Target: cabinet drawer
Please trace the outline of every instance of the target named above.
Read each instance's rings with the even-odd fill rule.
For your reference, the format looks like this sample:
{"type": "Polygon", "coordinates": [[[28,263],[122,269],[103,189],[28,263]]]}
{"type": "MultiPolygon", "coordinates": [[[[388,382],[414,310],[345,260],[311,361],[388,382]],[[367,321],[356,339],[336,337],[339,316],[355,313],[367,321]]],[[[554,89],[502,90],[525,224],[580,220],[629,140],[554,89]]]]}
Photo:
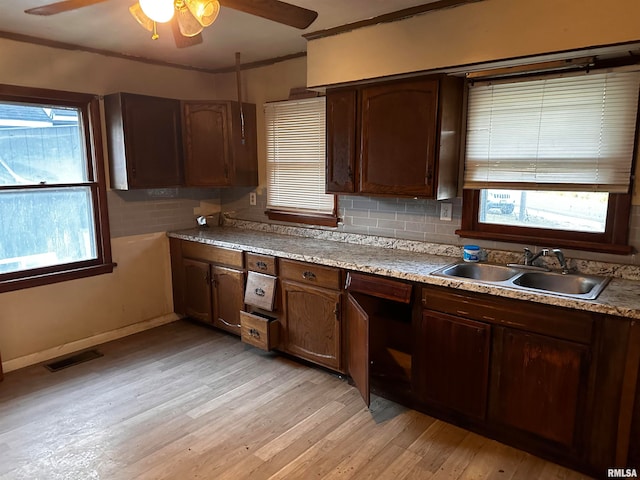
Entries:
{"type": "Polygon", "coordinates": [[[270,351],[278,344],[279,334],[279,324],[277,319],[253,313],[240,311],[241,329],[241,339],[243,342],[266,351],[270,351]]]}
{"type": "Polygon", "coordinates": [[[221,247],[213,246],[201,243],[184,241],[182,244],[182,256],[188,258],[204,260],[213,263],[231,266],[239,268],[243,268],[243,252],[239,250],[228,249],[221,247]]]}
{"type": "Polygon", "coordinates": [[[280,277],[284,279],[292,280],[297,282],[324,287],[337,290],[341,290],[341,270],[336,268],[321,266],[313,264],[290,260],[280,259],[280,277]]]}
{"type": "Polygon", "coordinates": [[[533,332],[586,344],[591,342],[593,319],[590,313],[585,311],[571,310],[565,308],[540,304],[528,301],[509,299],[488,295],[478,294],[439,287],[423,287],[422,298],[422,303],[425,308],[470,319],[522,329],[533,332]]]}
{"type": "Polygon", "coordinates": [[[272,256],[253,253],[248,253],[248,251],[245,255],[246,260],[247,270],[270,275],[276,275],[276,258],[272,256]]]}
{"type": "Polygon", "coordinates": [[[376,297],[407,304],[411,302],[412,285],[398,281],[381,277],[349,272],[347,275],[347,287],[349,291],[362,293],[376,297]]]}
{"type": "Polygon", "coordinates": [[[245,289],[244,303],[250,305],[269,311],[274,310],[274,304],[277,278],[274,276],[261,274],[256,272],[249,272],[247,276],[246,291],[245,289]]]}

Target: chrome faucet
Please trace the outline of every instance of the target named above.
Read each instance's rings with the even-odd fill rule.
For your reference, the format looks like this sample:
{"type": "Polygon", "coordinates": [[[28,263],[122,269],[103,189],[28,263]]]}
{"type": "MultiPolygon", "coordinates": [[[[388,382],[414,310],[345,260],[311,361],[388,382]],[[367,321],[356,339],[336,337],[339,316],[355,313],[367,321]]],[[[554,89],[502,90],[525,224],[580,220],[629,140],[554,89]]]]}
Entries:
{"type": "Polygon", "coordinates": [[[561,250],[556,248],[552,250],[552,252],[557,258],[561,268],[561,272],[562,274],[566,274],[570,273],[570,270],[567,264],[567,262],[562,251],[561,250]]]}
{"type": "Polygon", "coordinates": [[[534,266],[533,263],[536,260],[541,256],[547,256],[549,253],[549,249],[544,248],[535,254],[532,253],[530,249],[525,247],[524,250],[524,266],[534,266]]]}

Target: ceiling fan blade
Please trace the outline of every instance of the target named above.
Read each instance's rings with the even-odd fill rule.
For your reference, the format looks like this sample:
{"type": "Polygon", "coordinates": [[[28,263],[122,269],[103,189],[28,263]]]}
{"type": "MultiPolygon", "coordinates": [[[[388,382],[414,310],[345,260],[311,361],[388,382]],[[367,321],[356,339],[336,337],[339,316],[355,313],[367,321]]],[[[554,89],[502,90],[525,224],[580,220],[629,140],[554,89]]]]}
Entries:
{"type": "Polygon", "coordinates": [[[264,18],[300,29],[306,29],[317,18],[318,12],[303,8],[277,0],[220,0],[220,5],[264,18]]]}
{"type": "Polygon", "coordinates": [[[89,6],[95,4],[104,2],[108,0],[67,0],[25,10],[25,13],[30,14],[47,16],[65,12],[89,6]]]}
{"type": "Polygon", "coordinates": [[[171,26],[175,44],[177,48],[184,48],[199,44],[203,42],[203,38],[201,33],[189,37],[182,35],[177,19],[174,17],[171,22],[171,26]]]}

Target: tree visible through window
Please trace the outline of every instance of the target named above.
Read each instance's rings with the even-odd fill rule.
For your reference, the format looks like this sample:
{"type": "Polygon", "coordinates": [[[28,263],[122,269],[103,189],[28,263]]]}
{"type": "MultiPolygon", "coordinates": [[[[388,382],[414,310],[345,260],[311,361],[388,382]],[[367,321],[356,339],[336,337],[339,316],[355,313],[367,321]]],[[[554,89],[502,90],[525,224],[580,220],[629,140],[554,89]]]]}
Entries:
{"type": "Polygon", "coordinates": [[[1,86],[0,91],[0,219],[0,291],[35,285],[112,271],[108,233],[97,98],[88,95],[1,86]]]}

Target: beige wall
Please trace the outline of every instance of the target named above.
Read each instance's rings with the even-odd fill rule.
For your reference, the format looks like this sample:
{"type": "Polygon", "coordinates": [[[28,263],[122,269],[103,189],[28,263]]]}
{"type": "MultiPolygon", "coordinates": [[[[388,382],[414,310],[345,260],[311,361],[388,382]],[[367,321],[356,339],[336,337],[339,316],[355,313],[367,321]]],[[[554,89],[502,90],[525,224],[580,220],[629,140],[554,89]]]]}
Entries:
{"type": "Polygon", "coordinates": [[[112,239],[113,259],[118,265],[112,274],[103,275],[0,294],[0,349],[3,361],[22,366],[16,359],[59,347],[146,320],[155,319],[172,313],[173,305],[171,296],[170,265],[168,250],[168,240],[164,232],[112,239]]]}
{"type": "Polygon", "coordinates": [[[119,91],[185,99],[213,98],[215,90],[215,75],[179,69],[152,65],[84,52],[57,49],[0,39],[0,83],[36,87],[75,91],[103,95],[119,91]]]}
{"type": "Polygon", "coordinates": [[[434,12],[391,23],[380,24],[329,37],[309,41],[307,46],[308,58],[307,86],[322,86],[378,77],[488,61],[640,40],[640,2],[636,0],[485,0],[480,2],[434,12]]]}

